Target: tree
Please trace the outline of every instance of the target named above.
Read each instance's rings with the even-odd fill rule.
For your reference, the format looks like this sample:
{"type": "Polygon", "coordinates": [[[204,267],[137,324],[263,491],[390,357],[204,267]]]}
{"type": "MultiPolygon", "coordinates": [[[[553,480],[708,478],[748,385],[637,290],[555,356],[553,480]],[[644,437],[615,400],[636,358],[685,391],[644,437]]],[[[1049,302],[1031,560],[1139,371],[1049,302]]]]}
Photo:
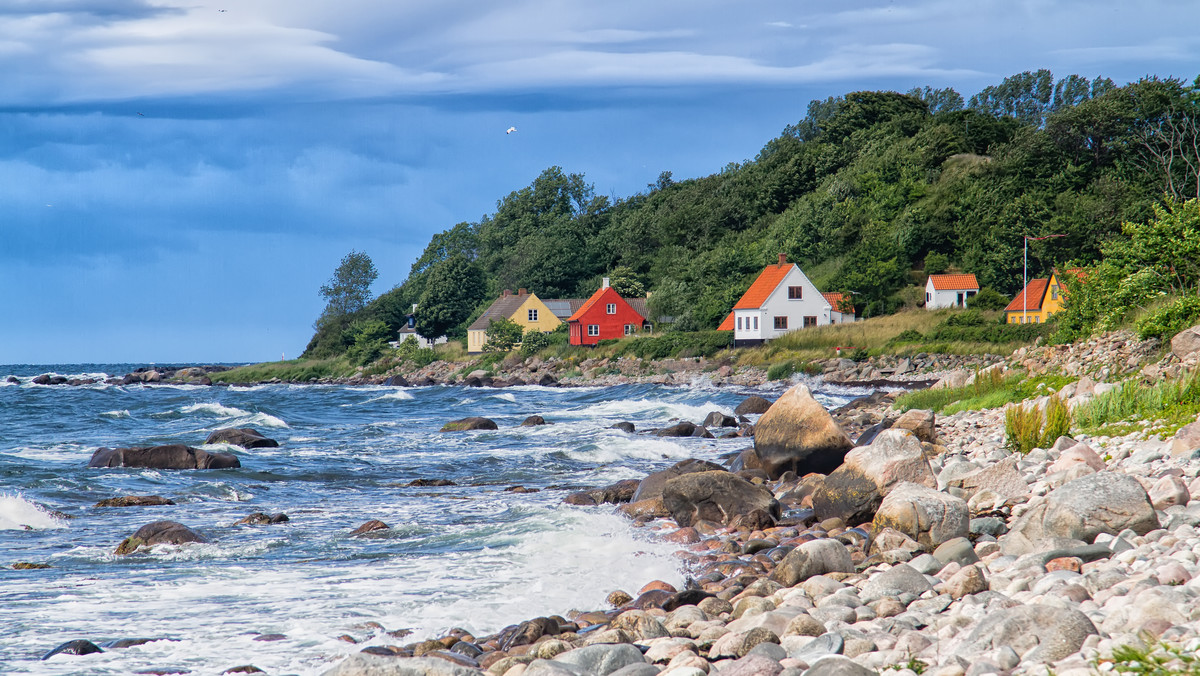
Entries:
{"type": "Polygon", "coordinates": [[[357,322],[350,327],[350,331],[353,336],[353,344],[346,353],[349,360],[356,365],[366,365],[376,360],[387,348],[387,344],[393,333],[389,327],[381,320],[366,320],[357,322]]]}
{"type": "Polygon", "coordinates": [[[942,112],[953,112],[962,110],[964,106],[964,99],[954,88],[933,88],[929,86],[924,87],[911,89],[907,94],[912,97],[920,99],[925,102],[931,114],[936,114],[942,112]]]}
{"type": "Polygon", "coordinates": [[[613,269],[609,274],[610,285],[618,294],[624,298],[641,298],[645,296],[646,292],[645,287],[631,268],[623,265],[613,269]]]}
{"type": "Polygon", "coordinates": [[[492,319],[486,331],[487,339],[483,349],[486,352],[509,352],[521,340],[523,333],[522,326],[504,316],[500,318],[492,319]]]}
{"type": "Polygon", "coordinates": [[[353,250],[342,259],[340,264],[326,284],[320,287],[319,293],[328,303],[317,321],[318,325],[332,319],[347,316],[364,308],[370,299],[370,287],[377,277],[378,273],[371,259],[367,254],[353,250]]]}
{"type": "Polygon", "coordinates": [[[419,299],[416,315],[416,331],[422,336],[433,339],[449,334],[452,329],[466,320],[485,295],[485,284],[482,273],[478,266],[461,254],[455,254],[430,268],[424,290],[419,299]]]}

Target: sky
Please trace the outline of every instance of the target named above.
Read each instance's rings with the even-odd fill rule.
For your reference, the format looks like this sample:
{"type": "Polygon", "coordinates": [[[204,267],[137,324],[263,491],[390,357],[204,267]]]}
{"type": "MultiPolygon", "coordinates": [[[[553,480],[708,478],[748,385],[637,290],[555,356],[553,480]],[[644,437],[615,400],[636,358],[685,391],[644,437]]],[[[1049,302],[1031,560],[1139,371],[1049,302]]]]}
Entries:
{"type": "Polygon", "coordinates": [[[540,0],[0,0],[0,364],[254,362],[299,357],[325,304],[317,291],[350,250],[367,252],[380,272],[372,292],[381,293],[400,283],[432,234],[494,212],[497,201],[553,165],[585,176],[599,194],[628,198],[670,170],[676,180],[716,173],[726,164],[750,159],[787,125],[803,118],[808,101],[857,90],[953,86],[965,97],[1014,73],[1041,68],[1127,82],[1149,74],[1193,79],[1200,71],[1200,4],[1179,0],[936,0],[849,2],[797,0],[656,0],[591,2],[540,0]]]}

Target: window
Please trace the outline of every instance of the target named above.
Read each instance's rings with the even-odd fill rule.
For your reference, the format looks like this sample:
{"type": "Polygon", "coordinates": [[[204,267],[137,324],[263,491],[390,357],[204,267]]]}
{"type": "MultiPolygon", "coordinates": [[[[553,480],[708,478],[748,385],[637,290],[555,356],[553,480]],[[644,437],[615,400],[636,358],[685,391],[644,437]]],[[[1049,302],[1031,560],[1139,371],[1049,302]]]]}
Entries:
{"type": "Polygon", "coordinates": [[[738,331],[742,331],[742,318],[738,317],[736,321],[736,327],[738,331]]]}
{"type": "Polygon", "coordinates": [[[802,299],[802,286],[788,286],[788,299],[793,300],[797,300],[802,299]]]}
{"type": "Polygon", "coordinates": [[[626,324],[624,327],[624,334],[627,336],[635,334],[635,326],[631,324],[626,324]]]}
{"type": "Polygon", "coordinates": [[[1051,287],[1051,300],[1058,300],[1059,292],[1059,287],[1056,285],[1051,287]]]}
{"type": "Polygon", "coordinates": [[[964,294],[960,292],[958,293],[957,294],[957,305],[961,307],[965,305],[964,300],[964,294]]]}
{"type": "Polygon", "coordinates": [[[1040,323],[1040,317],[1035,315],[1033,318],[1035,324],[1036,323],[1040,323]]]}
{"type": "Polygon", "coordinates": [[[588,336],[599,336],[599,325],[591,324],[588,327],[588,336]]]}
{"type": "Polygon", "coordinates": [[[774,316],[774,328],[777,330],[786,330],[788,327],[788,318],[785,316],[774,316]]]}
{"type": "Polygon", "coordinates": [[[758,316],[757,315],[753,317],[753,330],[758,330],[759,326],[758,316]]]}
{"type": "Polygon", "coordinates": [[[616,315],[616,303],[609,303],[606,307],[606,313],[610,315],[616,315]]]}
{"type": "Polygon", "coordinates": [[[533,322],[538,322],[538,309],[528,309],[528,321],[533,322]]]}
{"type": "Polygon", "coordinates": [[[803,319],[803,326],[806,328],[816,326],[817,322],[817,316],[805,316],[803,319]]]}
{"type": "Polygon", "coordinates": [[[931,293],[927,292],[926,295],[926,303],[930,303],[932,300],[931,293]]]}

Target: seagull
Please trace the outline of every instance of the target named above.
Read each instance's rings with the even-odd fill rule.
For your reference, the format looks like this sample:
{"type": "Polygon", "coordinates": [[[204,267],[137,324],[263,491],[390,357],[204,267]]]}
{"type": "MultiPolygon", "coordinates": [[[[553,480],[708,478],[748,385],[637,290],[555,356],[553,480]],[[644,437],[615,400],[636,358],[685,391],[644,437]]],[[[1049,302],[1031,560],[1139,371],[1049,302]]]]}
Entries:
{"type": "Polygon", "coordinates": [[[144,114],[140,112],[138,112],[137,115],[140,116],[144,117],[144,114]]]}
{"type": "Polygon", "coordinates": [[[510,126],[505,132],[506,134],[510,134],[516,131],[516,127],[514,126],[510,126]]]}
{"type": "Polygon", "coordinates": [[[228,11],[225,9],[218,9],[217,11],[220,13],[224,13],[228,11]]]}

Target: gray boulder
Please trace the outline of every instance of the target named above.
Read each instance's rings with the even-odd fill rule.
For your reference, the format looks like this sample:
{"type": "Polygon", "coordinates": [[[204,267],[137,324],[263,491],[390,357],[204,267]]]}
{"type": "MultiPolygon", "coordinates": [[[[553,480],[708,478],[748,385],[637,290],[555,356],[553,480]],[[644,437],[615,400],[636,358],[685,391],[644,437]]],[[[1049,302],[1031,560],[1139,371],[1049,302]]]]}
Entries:
{"type": "Polygon", "coordinates": [[[736,418],[724,414],[718,411],[711,411],[705,418],[702,425],[707,428],[738,427],[738,422],[736,418]]]}
{"type": "Polygon", "coordinates": [[[215,431],[209,434],[204,444],[226,443],[248,449],[255,448],[278,447],[279,443],[275,440],[266,437],[253,428],[229,428],[215,431]]]}
{"type": "Polygon", "coordinates": [[[655,472],[642,479],[637,489],[629,501],[636,502],[661,496],[665,485],[667,481],[686,474],[714,471],[727,471],[723,466],[707,461],[695,459],[687,459],[678,462],[667,469],[655,472]]]}
{"type": "Polygon", "coordinates": [[[114,553],[120,555],[130,554],[142,547],[147,547],[159,544],[171,544],[204,543],[208,541],[183,524],[173,521],[163,520],[150,523],[140,528],[131,536],[122,541],[114,553]]]}
{"type": "Polygon", "coordinates": [[[1008,535],[1004,536],[1004,543],[1026,541],[1032,543],[1051,538],[1070,538],[1091,544],[1100,533],[1117,534],[1126,529],[1130,529],[1141,535],[1159,527],[1159,522],[1148,493],[1134,477],[1116,472],[1105,471],[1089,474],[1068,482],[1039,499],[1033,501],[1028,510],[1017,519],[1008,535]]]}
{"type": "Polygon", "coordinates": [[[878,532],[885,528],[891,528],[912,538],[925,547],[935,548],[942,543],[960,537],[966,537],[969,533],[969,512],[967,504],[964,500],[919,484],[904,482],[895,486],[883,500],[875,515],[872,528],[873,532],[878,532]]]}
{"type": "Polygon", "coordinates": [[[108,467],[131,467],[161,469],[220,469],[241,467],[240,461],[234,454],[222,452],[212,453],[178,444],[160,446],[124,448],[101,448],[95,451],[88,464],[91,468],[108,467]]]}
{"type": "Polygon", "coordinates": [[[1180,332],[1173,337],[1171,341],[1171,352],[1182,361],[1195,354],[1200,351],[1200,325],[1196,325],[1180,332]]]}
{"type": "Polygon", "coordinates": [[[554,657],[554,661],[571,666],[580,673],[599,676],[606,676],[629,665],[646,663],[642,652],[631,644],[596,644],[562,653],[554,657]]]}
{"type": "Polygon", "coordinates": [[[770,408],[771,402],[759,396],[750,396],[738,405],[735,409],[734,413],[738,416],[758,414],[763,414],[770,408]]]}
{"type": "Polygon", "coordinates": [[[832,538],[815,540],[803,543],[789,552],[780,562],[768,578],[786,587],[791,587],[812,577],[834,572],[853,573],[855,568],[848,549],[838,540],[832,538]]]}
{"type": "Polygon", "coordinates": [[[898,596],[903,593],[910,593],[918,596],[932,589],[933,585],[927,580],[924,574],[907,564],[901,563],[881,573],[874,575],[862,586],[861,598],[874,600],[887,596],[898,596]]]}
{"type": "Polygon", "coordinates": [[[936,439],[935,423],[936,419],[934,412],[930,410],[911,409],[903,413],[895,422],[893,427],[910,431],[921,441],[933,443],[936,439]]]}
{"type": "Polygon", "coordinates": [[[460,431],[483,430],[498,430],[498,425],[490,419],[474,416],[452,421],[445,424],[439,431],[444,432],[460,431]]]}
{"type": "Polygon", "coordinates": [[[809,669],[804,672],[804,676],[875,676],[876,672],[857,663],[853,660],[841,655],[829,655],[818,659],[812,663],[809,669]]]}
{"type": "Polygon", "coordinates": [[[924,454],[920,441],[909,430],[893,428],[879,433],[870,445],[856,448],[846,454],[843,464],[830,474],[813,495],[813,506],[818,519],[838,517],[848,524],[857,524],[870,521],[885,496],[900,482],[916,483],[932,488],[937,486],[937,480],[924,454]]]}
{"type": "Polygon", "coordinates": [[[1099,633],[1091,620],[1079,610],[1046,605],[1025,605],[987,613],[957,652],[965,657],[971,658],[998,648],[1010,647],[1027,662],[1050,662],[1059,660],[1078,652],[1088,635],[1099,633]]]}
{"type": "Polygon", "coordinates": [[[664,486],[662,495],[663,503],[680,527],[692,526],[699,519],[730,526],[738,518],[752,528],[769,527],[779,518],[781,507],[770,491],[757,486],[734,474],[724,471],[687,474],[668,480],[664,486]]]}
{"type": "Polygon", "coordinates": [[[347,658],[331,669],[324,672],[323,676],[483,676],[483,670],[458,665],[443,659],[427,657],[392,657],[360,653],[347,658]]]}
{"type": "Polygon", "coordinates": [[[843,458],[853,445],[849,436],[813,396],[807,387],[801,384],[791,388],[764,413],[755,426],[754,447],[764,469],[771,478],[777,478],[789,469],[801,476],[810,472],[829,473],[842,464],[843,458]]]}

